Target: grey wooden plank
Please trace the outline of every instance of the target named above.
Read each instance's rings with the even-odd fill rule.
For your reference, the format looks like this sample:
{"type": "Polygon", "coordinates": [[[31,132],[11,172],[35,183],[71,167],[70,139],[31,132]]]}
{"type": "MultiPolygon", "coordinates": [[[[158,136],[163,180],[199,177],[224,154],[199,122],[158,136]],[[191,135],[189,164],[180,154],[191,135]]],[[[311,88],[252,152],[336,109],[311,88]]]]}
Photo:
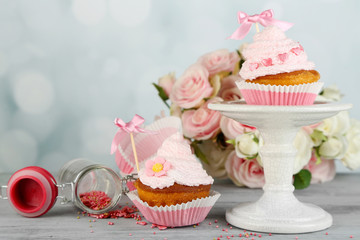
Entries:
{"type": "MultiPolygon", "coordinates": [[[[223,240],[228,236],[235,235],[234,239],[247,239],[244,237],[238,238],[239,233],[244,234],[243,230],[235,227],[231,229],[227,224],[224,217],[225,209],[229,208],[240,202],[257,200],[262,195],[262,190],[241,188],[236,187],[229,181],[219,181],[212,187],[221,193],[222,195],[204,222],[194,228],[193,226],[162,230],[152,229],[150,224],[145,226],[137,225],[134,219],[96,219],[96,222],[92,222],[93,218],[80,215],[80,219],[77,218],[79,210],[70,205],[61,205],[57,203],[52,210],[42,217],[30,219],[22,217],[14,212],[6,200],[0,201],[0,239],[120,239],[211,239],[223,236],[223,240]],[[107,225],[108,221],[113,221],[115,225],[107,225]],[[228,232],[222,231],[224,227],[228,232]],[[218,223],[213,222],[218,219],[218,223]]],[[[263,239],[304,239],[350,239],[350,235],[355,239],[360,239],[360,174],[342,174],[337,175],[334,181],[324,184],[312,185],[308,189],[295,191],[296,196],[302,201],[317,204],[333,215],[334,223],[332,227],[324,231],[305,234],[274,234],[270,236],[266,233],[260,233],[263,239]]],[[[6,183],[10,174],[0,174],[0,183],[6,183]]],[[[120,204],[131,203],[128,199],[124,198],[120,204]]],[[[257,235],[254,239],[260,239],[257,235]]]]}

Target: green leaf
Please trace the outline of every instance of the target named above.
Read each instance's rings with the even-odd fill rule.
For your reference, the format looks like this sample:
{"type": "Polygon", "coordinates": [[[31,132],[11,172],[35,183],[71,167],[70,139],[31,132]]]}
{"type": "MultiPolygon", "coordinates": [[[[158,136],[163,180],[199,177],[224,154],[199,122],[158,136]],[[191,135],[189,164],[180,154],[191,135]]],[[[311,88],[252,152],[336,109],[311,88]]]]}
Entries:
{"type": "Polygon", "coordinates": [[[239,69],[241,69],[244,62],[245,62],[242,58],[239,62],[239,69]]]}
{"type": "Polygon", "coordinates": [[[246,157],[247,161],[248,160],[256,159],[258,155],[257,153],[256,155],[255,155],[251,157],[246,157]]]}
{"type": "Polygon", "coordinates": [[[257,138],[254,134],[253,141],[258,144],[259,144],[259,138],[257,138]]]}
{"type": "Polygon", "coordinates": [[[294,181],[293,186],[294,184],[295,189],[302,189],[306,188],[310,185],[311,179],[311,172],[309,170],[303,169],[300,172],[294,175],[294,181]]]}
{"type": "Polygon", "coordinates": [[[236,142],[235,139],[229,139],[231,140],[227,140],[226,143],[230,144],[235,146],[236,142]]]}
{"type": "MultiPolygon", "coordinates": [[[[310,135],[313,140],[319,140],[322,141],[322,142],[327,140],[327,138],[323,133],[322,131],[315,129],[311,135],[310,135]]],[[[313,141],[315,142],[317,141],[313,141]]]]}
{"type": "Polygon", "coordinates": [[[166,102],[169,98],[165,92],[163,88],[158,85],[154,83],[153,84],[156,89],[157,89],[158,93],[158,95],[162,100],[168,108],[170,108],[169,104],[166,102]]]}
{"type": "Polygon", "coordinates": [[[319,145],[318,147],[313,148],[315,149],[315,155],[317,160],[315,164],[317,165],[321,163],[322,161],[319,151],[320,147],[319,145]]]}
{"type": "Polygon", "coordinates": [[[204,153],[200,150],[199,146],[198,146],[196,141],[193,141],[191,144],[191,145],[194,150],[195,155],[203,162],[207,164],[209,164],[209,162],[206,157],[204,153]]]}

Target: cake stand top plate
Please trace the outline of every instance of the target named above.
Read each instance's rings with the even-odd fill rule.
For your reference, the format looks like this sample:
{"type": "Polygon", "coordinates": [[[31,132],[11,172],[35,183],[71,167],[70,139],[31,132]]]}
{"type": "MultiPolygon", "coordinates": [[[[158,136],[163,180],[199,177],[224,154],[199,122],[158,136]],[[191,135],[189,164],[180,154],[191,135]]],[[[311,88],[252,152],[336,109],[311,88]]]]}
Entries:
{"type": "Polygon", "coordinates": [[[316,112],[336,112],[348,110],[352,108],[352,104],[347,103],[329,102],[325,102],[317,101],[312,105],[290,106],[261,105],[249,105],[243,100],[238,100],[236,101],[226,101],[216,102],[209,104],[209,108],[213,110],[232,112],[269,112],[267,113],[276,112],[276,113],[283,112],[293,113],[316,112]]]}
{"type": "Polygon", "coordinates": [[[215,102],[208,105],[210,109],[219,111],[226,116],[248,125],[258,127],[264,123],[275,124],[275,125],[288,123],[297,127],[309,125],[317,123],[326,118],[336,115],[338,112],[348,110],[352,108],[352,104],[335,102],[316,102],[312,105],[290,106],[259,105],[249,105],[243,100],[238,100],[236,101],[227,101],[215,102]]]}

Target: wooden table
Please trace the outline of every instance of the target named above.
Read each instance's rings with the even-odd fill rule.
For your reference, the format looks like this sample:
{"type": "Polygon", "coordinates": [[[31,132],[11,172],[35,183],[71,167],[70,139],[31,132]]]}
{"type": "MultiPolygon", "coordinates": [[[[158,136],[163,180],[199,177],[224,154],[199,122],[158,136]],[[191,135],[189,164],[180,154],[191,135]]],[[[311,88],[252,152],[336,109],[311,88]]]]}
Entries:
{"type": "MultiPolygon", "coordinates": [[[[257,233],[257,236],[251,235],[247,238],[244,235],[244,230],[228,226],[224,218],[225,210],[240,202],[257,200],[262,195],[262,190],[257,190],[236,187],[229,181],[223,181],[215,183],[213,188],[222,194],[220,198],[204,222],[196,226],[160,230],[156,228],[151,229],[151,223],[145,226],[137,225],[135,219],[97,219],[93,222],[94,218],[77,214],[79,210],[70,205],[61,205],[57,203],[51,211],[41,217],[32,219],[23,217],[14,212],[6,200],[0,201],[0,239],[140,239],[216,239],[222,235],[222,239],[235,235],[232,239],[295,239],[310,239],[314,240],[327,239],[352,239],[360,239],[360,174],[338,174],[333,182],[313,185],[306,189],[295,191],[295,195],[302,201],[316,204],[332,214],[334,222],[332,227],[324,231],[305,234],[287,235],[262,233],[257,233]],[[110,220],[115,225],[107,225],[110,220]]],[[[6,183],[10,174],[0,174],[0,183],[6,183]]],[[[127,197],[123,197],[122,204],[131,204],[127,197]]]]}

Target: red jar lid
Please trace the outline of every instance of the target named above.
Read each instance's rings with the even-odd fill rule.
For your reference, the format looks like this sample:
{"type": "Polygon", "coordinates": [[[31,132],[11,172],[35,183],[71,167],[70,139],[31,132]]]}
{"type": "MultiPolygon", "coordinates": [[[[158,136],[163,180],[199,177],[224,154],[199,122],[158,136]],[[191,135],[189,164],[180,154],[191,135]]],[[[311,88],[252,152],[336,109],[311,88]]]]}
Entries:
{"type": "Polygon", "coordinates": [[[10,205],[21,215],[27,217],[37,217],[42,215],[49,211],[55,203],[58,193],[58,189],[56,185],[56,181],[52,175],[46,170],[40,167],[35,166],[31,166],[19,170],[12,175],[8,183],[7,194],[9,201],[10,205]]]}

